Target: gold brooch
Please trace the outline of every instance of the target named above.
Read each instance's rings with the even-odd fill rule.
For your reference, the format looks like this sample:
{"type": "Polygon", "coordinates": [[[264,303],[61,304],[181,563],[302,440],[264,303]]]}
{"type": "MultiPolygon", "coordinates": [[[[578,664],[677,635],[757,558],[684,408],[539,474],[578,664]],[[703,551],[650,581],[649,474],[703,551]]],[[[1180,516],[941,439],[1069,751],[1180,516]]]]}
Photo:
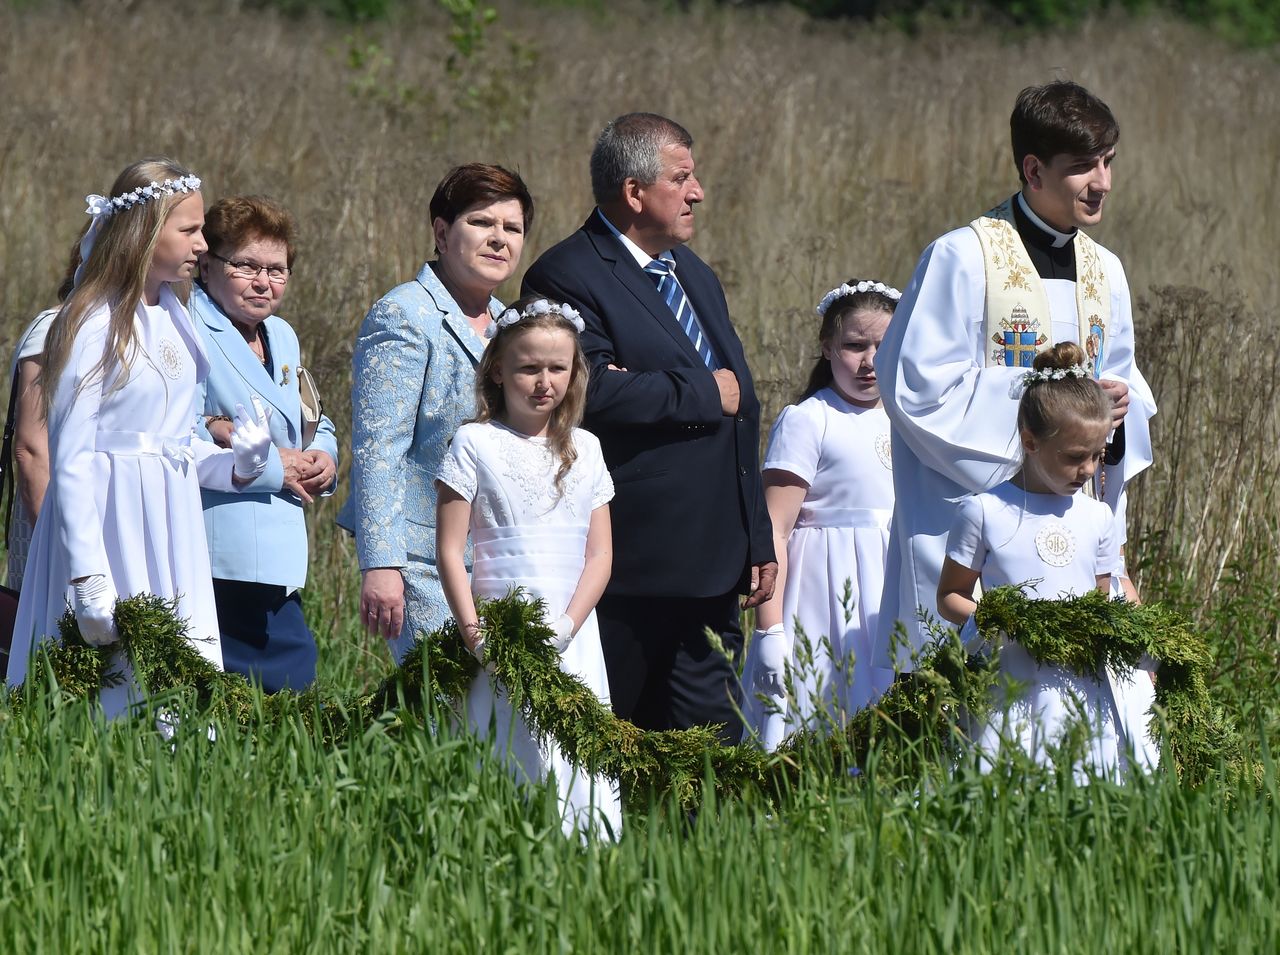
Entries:
{"type": "Polygon", "coordinates": [[[286,364],[282,366],[282,385],[288,385],[289,383],[290,367],[286,364]]]}

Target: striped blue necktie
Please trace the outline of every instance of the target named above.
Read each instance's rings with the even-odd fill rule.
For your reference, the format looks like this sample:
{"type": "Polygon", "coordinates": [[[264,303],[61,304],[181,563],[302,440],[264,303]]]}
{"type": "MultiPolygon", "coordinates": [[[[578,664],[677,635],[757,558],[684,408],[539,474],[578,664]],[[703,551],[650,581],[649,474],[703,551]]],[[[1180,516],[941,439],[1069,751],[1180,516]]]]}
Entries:
{"type": "Polygon", "coordinates": [[[659,293],[663,298],[708,369],[714,371],[720,367],[716,360],[709,341],[703,332],[698,319],[680,284],[674,276],[672,263],[662,259],[654,259],[644,267],[644,271],[653,279],[659,293]]]}

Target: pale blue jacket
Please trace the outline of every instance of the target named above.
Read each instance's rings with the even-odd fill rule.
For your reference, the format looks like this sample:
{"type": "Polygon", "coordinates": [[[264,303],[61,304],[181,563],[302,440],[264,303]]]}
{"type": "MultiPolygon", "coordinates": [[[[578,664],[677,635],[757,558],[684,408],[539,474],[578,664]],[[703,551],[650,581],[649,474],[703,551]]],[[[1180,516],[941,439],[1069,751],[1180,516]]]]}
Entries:
{"type": "MultiPolygon", "coordinates": [[[[337,523],[355,534],[360,570],[383,567],[406,568],[409,558],[435,563],[435,479],[449,442],[460,425],[476,414],[475,371],[485,345],[427,263],[414,281],[399,285],[372,306],[361,327],[353,353],[351,495],[339,515],[337,523]]],[[[496,315],[503,306],[493,297],[489,311],[496,315]]]]}
{"type": "MultiPolygon", "coordinates": [[[[256,395],[272,412],[269,425],[273,443],[265,473],[237,494],[202,489],[203,509],[213,577],[300,588],[306,583],[308,560],[308,541],[301,500],[283,489],[283,468],[277,448],[299,448],[301,432],[301,407],[296,369],[301,360],[298,338],[285,319],[272,315],[263,322],[275,376],[271,377],[232,322],[199,286],[194,286],[189,307],[204,343],[211,367],[202,389],[203,413],[197,416],[197,434],[209,438],[203,415],[235,415],[237,402],[251,409],[251,396],[256,395]]],[[[323,450],[339,462],[335,428],[328,416],[322,416],[314,438],[306,450],[323,450]]],[[[336,481],[323,493],[331,495],[336,488],[336,481]]]]}

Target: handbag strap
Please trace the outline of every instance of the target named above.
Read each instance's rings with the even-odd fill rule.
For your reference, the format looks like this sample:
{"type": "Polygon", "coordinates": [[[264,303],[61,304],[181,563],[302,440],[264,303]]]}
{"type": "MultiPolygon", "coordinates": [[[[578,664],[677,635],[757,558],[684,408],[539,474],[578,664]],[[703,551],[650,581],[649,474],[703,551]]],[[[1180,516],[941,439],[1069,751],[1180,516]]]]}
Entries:
{"type": "Polygon", "coordinates": [[[16,418],[15,413],[18,394],[20,363],[16,363],[13,371],[11,389],[6,420],[3,435],[3,445],[0,451],[0,501],[5,501],[6,491],[8,494],[4,519],[4,536],[6,551],[9,549],[13,499],[16,492],[12,474],[13,439],[15,432],[16,418]]]}

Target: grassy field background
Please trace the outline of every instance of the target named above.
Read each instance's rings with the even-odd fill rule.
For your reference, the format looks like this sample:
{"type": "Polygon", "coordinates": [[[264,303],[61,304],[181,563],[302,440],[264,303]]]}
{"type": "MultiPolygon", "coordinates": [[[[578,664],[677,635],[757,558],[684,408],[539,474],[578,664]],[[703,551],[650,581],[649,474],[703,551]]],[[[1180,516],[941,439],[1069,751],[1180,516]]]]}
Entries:
{"type": "MultiPolygon", "coordinates": [[[[1072,76],[1106,98],[1123,127],[1114,194],[1097,237],[1124,260],[1135,299],[1139,356],[1162,408],[1152,427],[1158,461],[1133,496],[1130,549],[1146,594],[1185,607],[1212,635],[1219,652],[1216,692],[1260,739],[1279,739],[1280,606],[1273,575],[1280,548],[1280,422],[1276,414],[1280,223],[1280,61],[1162,17],[1094,19],[1051,35],[993,35],[959,24],[906,35],[879,24],[812,23],[791,9],[693,8],[630,1],[596,9],[500,2],[492,25],[410,2],[391,20],[358,26],[213,0],[176,8],[150,0],[0,4],[0,348],[52,297],[89,192],[104,192],[122,165],[145,154],[170,153],[204,177],[206,200],[238,191],[274,194],[298,213],[303,240],[286,308],[345,442],[353,336],[370,302],[418,269],[430,250],[426,204],[441,173],[458,162],[487,159],[520,169],[539,204],[523,265],[579,225],[591,207],[586,157],[602,123],[631,108],[668,113],[691,129],[706,195],[694,247],[720,274],[770,419],[795,394],[815,353],[813,303],[851,274],[905,284],[924,244],[1014,190],[1006,118],[1017,90],[1053,76],[1072,76]]],[[[0,924],[16,950],[191,950],[215,941],[234,951],[617,950],[646,941],[661,952],[689,933],[691,949],[922,951],[1272,949],[1279,935],[1267,889],[1280,878],[1273,781],[1255,798],[1184,792],[1164,781],[1126,791],[977,779],[813,784],[777,814],[747,804],[709,809],[691,834],[680,819],[637,813],[622,848],[581,850],[561,840],[537,798],[530,807],[469,742],[381,732],[333,751],[296,736],[169,749],[132,726],[91,729],[79,707],[0,718],[0,924]]],[[[357,576],[352,548],[331,523],[344,492],[314,509],[308,615],[322,643],[321,680],[348,689],[385,670],[389,658],[354,629],[357,576]]]]}

